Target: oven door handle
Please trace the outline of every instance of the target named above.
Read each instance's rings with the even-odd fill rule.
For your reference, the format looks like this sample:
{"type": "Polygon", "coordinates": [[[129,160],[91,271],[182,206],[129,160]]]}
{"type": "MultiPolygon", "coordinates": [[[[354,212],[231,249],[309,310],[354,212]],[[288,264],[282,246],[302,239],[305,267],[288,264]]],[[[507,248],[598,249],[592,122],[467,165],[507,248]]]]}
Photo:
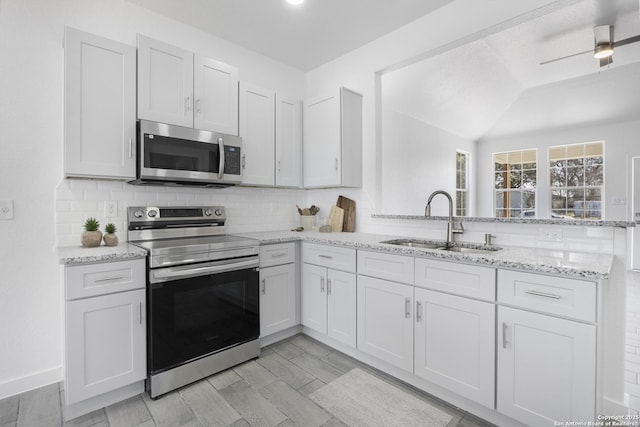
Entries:
{"type": "Polygon", "coordinates": [[[159,270],[151,271],[151,283],[158,282],[199,276],[234,271],[245,269],[258,267],[259,263],[258,258],[253,258],[253,259],[236,262],[205,266],[201,267],[191,267],[187,268],[183,267],[169,268],[164,268],[159,270]]]}

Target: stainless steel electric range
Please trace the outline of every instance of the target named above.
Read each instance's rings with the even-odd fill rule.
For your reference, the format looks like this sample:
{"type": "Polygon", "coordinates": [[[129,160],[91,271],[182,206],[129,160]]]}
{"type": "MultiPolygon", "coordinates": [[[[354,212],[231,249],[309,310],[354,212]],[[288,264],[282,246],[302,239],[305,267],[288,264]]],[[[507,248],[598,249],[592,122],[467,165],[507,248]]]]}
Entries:
{"type": "Polygon", "coordinates": [[[147,285],[148,329],[148,377],[147,388],[151,397],[155,398],[170,391],[260,355],[258,254],[260,241],[226,234],[224,226],[226,219],[224,206],[204,206],[200,207],[128,207],[128,241],[148,251],[147,285]]]}

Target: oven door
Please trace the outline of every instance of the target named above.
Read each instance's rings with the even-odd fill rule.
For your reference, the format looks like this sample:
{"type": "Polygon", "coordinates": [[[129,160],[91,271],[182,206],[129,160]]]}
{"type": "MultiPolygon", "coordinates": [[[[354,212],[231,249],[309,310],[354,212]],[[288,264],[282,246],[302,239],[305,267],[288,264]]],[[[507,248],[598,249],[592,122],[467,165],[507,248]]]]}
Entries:
{"type": "Polygon", "coordinates": [[[197,272],[195,277],[185,277],[186,268],[163,269],[151,272],[149,276],[166,270],[173,279],[149,284],[149,366],[150,374],[156,374],[191,361],[258,338],[260,334],[259,325],[259,275],[257,267],[207,274],[197,265],[193,267],[197,272]]]}

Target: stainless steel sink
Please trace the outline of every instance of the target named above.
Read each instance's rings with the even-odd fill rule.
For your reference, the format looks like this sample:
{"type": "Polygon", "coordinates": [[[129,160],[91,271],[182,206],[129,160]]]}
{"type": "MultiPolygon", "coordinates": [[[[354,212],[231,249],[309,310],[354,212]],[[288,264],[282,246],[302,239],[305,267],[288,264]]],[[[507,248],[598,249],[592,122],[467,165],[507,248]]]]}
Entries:
{"type": "Polygon", "coordinates": [[[383,241],[379,243],[413,247],[431,249],[436,249],[443,246],[444,242],[433,242],[425,241],[410,239],[398,239],[394,240],[383,241]]]}
{"type": "Polygon", "coordinates": [[[495,252],[501,250],[501,247],[493,246],[484,246],[465,243],[455,243],[452,245],[447,246],[445,242],[414,239],[395,239],[391,240],[383,241],[379,243],[410,247],[419,248],[440,250],[452,252],[472,254],[478,254],[495,252]]]}

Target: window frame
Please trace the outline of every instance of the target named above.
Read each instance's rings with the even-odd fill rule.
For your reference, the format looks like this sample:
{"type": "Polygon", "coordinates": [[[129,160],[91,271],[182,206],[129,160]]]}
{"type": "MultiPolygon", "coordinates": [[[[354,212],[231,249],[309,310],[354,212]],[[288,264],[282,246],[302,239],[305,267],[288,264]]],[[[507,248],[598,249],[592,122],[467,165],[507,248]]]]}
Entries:
{"type": "MultiPolygon", "coordinates": [[[[532,147],[533,148],[528,148],[513,150],[508,150],[493,152],[491,156],[492,190],[493,194],[492,198],[493,216],[495,218],[529,218],[521,215],[528,209],[522,208],[519,216],[497,216],[497,202],[498,198],[497,195],[499,191],[524,194],[525,192],[533,192],[534,202],[534,216],[531,218],[538,218],[539,210],[538,196],[539,182],[539,167],[538,148],[532,147]],[[534,152],[535,172],[535,186],[533,189],[515,188],[506,188],[500,189],[496,188],[496,163],[496,155],[508,155],[512,153],[521,153],[530,152],[534,152]]],[[[501,208],[507,212],[512,210],[512,209],[505,207],[501,208]]],[[[520,165],[525,164],[521,160],[520,165]]]]}
{"type": "Polygon", "coordinates": [[[456,160],[455,191],[454,199],[455,201],[455,216],[467,217],[469,214],[469,188],[470,168],[471,154],[468,152],[460,149],[456,149],[456,160]],[[464,172],[465,178],[465,188],[458,188],[458,158],[459,154],[465,156],[465,168],[464,172]],[[465,202],[463,207],[458,206],[458,193],[462,191],[465,195],[464,200],[465,202]],[[462,209],[465,215],[459,215],[458,213],[462,209]]]}
{"type": "MultiPolygon", "coordinates": [[[[567,217],[565,218],[581,221],[592,221],[605,220],[606,210],[605,180],[606,174],[606,140],[594,140],[596,141],[580,142],[576,143],[547,146],[547,163],[546,168],[548,192],[548,218],[553,219],[554,212],[553,203],[553,192],[558,190],[567,192],[571,189],[577,189],[585,191],[588,189],[598,189],[600,192],[600,217],[567,217]],[[560,187],[553,186],[551,180],[552,180],[551,149],[567,148],[571,147],[592,145],[594,144],[601,144],[601,156],[602,160],[601,165],[602,175],[601,180],[601,184],[596,186],[586,186],[583,178],[583,186],[576,186],[568,187],[566,180],[564,186],[560,187]]],[[[564,208],[565,214],[574,209],[567,206],[564,208]]],[[[582,158],[583,162],[587,155],[584,153],[582,158]]]]}

